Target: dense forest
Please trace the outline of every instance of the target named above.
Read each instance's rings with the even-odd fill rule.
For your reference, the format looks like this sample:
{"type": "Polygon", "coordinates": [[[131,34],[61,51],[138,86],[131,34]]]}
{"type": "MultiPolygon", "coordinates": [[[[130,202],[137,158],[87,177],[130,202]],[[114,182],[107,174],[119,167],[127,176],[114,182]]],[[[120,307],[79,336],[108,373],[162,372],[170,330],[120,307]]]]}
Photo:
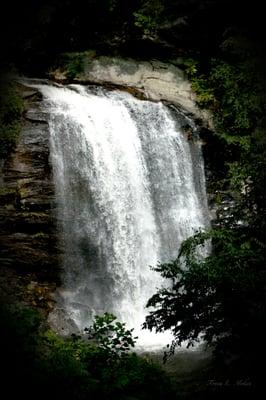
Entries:
{"type": "Polygon", "coordinates": [[[1,25],[1,60],[0,157],[6,159],[14,147],[20,128],[23,106],[13,83],[8,77],[13,72],[35,77],[47,77],[50,70],[68,57],[69,81],[82,67],[82,52],[93,49],[98,55],[116,55],[140,59],[157,59],[167,62],[177,60],[188,77],[197,96],[197,105],[212,112],[215,132],[202,128],[200,137],[209,144],[205,147],[205,159],[212,171],[207,190],[216,194],[213,200],[219,205],[228,196],[232,205],[229,213],[219,215],[209,231],[198,233],[184,242],[175,261],[158,265],[156,270],[171,281],[169,287],[159,291],[149,300],[148,307],[153,307],[144,324],[145,329],[171,330],[175,338],[164,358],[167,363],[179,345],[185,342],[192,346],[202,337],[213,352],[214,358],[211,366],[195,379],[191,387],[173,381],[161,367],[130,352],[134,346],[134,334],[109,314],[98,318],[89,333],[90,341],[74,336],[65,340],[52,333],[35,310],[12,304],[7,305],[4,298],[1,307],[1,343],[3,378],[10,399],[18,390],[29,398],[38,398],[98,399],[200,399],[223,398],[227,395],[253,396],[263,386],[265,357],[264,344],[266,320],[265,217],[266,157],[265,97],[266,91],[264,25],[264,18],[261,1],[197,0],[82,0],[25,1],[15,5],[11,2],[7,5],[6,23],[1,25]],[[212,251],[203,259],[199,257],[198,248],[207,243],[212,245],[212,251]]]}

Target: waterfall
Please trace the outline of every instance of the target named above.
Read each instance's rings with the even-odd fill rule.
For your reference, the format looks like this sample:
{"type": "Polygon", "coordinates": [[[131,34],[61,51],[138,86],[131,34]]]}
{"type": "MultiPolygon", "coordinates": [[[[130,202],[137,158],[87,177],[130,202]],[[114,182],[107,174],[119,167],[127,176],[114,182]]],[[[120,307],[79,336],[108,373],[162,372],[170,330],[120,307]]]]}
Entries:
{"type": "MultiPolygon", "coordinates": [[[[129,327],[134,327],[141,343],[161,342],[156,335],[140,330],[146,314],[145,306],[147,301],[163,283],[161,276],[150,268],[159,262],[173,260],[176,256],[181,242],[200,228],[206,227],[208,220],[203,164],[199,143],[190,144],[181,129],[182,118],[161,103],[137,100],[128,93],[78,85],[60,86],[35,83],[44,96],[43,107],[48,117],[52,161],[57,199],[57,214],[64,251],[63,268],[63,287],[58,296],[58,309],[63,309],[68,320],[80,330],[87,326],[95,314],[111,312],[129,327]]],[[[51,318],[57,319],[56,312],[51,318]]]]}

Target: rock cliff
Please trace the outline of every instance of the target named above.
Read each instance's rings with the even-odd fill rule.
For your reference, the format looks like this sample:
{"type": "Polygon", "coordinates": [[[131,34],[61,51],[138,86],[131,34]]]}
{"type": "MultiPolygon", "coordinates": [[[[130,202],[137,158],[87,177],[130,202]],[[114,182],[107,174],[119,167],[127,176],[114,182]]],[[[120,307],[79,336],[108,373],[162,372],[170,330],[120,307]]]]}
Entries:
{"type": "MultiPolygon", "coordinates": [[[[38,287],[38,283],[43,286],[44,282],[53,287],[59,279],[59,251],[57,241],[57,230],[54,210],[55,204],[53,183],[49,158],[49,133],[47,124],[38,110],[38,104],[41,99],[40,94],[19,84],[19,89],[25,104],[25,110],[22,129],[16,147],[7,159],[1,161],[0,200],[1,207],[0,212],[1,229],[0,238],[1,247],[0,260],[1,267],[0,286],[1,292],[15,295],[15,291],[19,291],[19,287],[24,287],[30,298],[35,297],[34,293],[47,291],[38,287]],[[23,286],[18,284],[22,278],[23,286]]],[[[43,295],[36,297],[43,299],[43,295]]]]}
{"type": "MultiPolygon", "coordinates": [[[[192,90],[191,85],[184,73],[180,68],[170,63],[164,63],[158,60],[144,61],[140,61],[127,58],[101,56],[97,57],[84,53],[83,58],[83,71],[78,73],[71,80],[75,83],[107,85],[108,86],[112,85],[116,88],[129,91],[134,95],[140,98],[153,101],[164,101],[175,106],[180,108],[185,112],[198,119],[208,128],[212,128],[212,122],[211,115],[205,110],[200,110],[196,104],[196,99],[195,94],[192,90]]],[[[68,74],[67,65],[50,73],[51,78],[59,82],[63,82],[68,81],[68,74]]]]}

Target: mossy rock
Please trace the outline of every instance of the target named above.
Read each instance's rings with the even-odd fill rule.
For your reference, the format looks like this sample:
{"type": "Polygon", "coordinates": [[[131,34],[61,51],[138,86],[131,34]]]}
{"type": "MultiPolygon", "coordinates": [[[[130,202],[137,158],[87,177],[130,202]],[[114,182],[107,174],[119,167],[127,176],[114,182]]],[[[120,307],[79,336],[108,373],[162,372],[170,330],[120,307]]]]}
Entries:
{"type": "Polygon", "coordinates": [[[15,201],[18,195],[16,188],[5,187],[1,187],[0,190],[0,204],[2,205],[9,204],[15,201]]]}
{"type": "Polygon", "coordinates": [[[6,76],[7,77],[1,77],[0,88],[0,158],[5,158],[15,146],[18,137],[21,129],[22,123],[22,113],[24,108],[22,99],[18,92],[15,84],[10,77],[6,76]]]}

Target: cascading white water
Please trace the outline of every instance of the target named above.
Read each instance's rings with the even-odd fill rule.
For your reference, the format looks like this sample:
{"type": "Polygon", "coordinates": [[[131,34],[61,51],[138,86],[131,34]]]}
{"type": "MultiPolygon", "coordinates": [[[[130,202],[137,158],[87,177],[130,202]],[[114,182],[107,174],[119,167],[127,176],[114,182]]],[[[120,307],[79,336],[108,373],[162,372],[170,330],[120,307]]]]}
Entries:
{"type": "Polygon", "coordinates": [[[141,344],[162,343],[162,338],[140,329],[146,314],[145,306],[147,301],[163,283],[161,276],[149,268],[161,261],[168,261],[176,257],[180,243],[194,232],[208,224],[208,217],[205,190],[203,164],[200,151],[200,144],[194,144],[193,157],[191,147],[181,130],[178,119],[164,104],[138,100],[127,93],[74,85],[63,87],[41,84],[36,85],[44,95],[44,105],[48,118],[51,140],[51,154],[56,190],[58,219],[62,234],[62,242],[64,247],[63,276],[64,288],[61,292],[61,305],[69,318],[80,330],[88,325],[93,315],[108,311],[114,314],[129,327],[134,327],[141,344]]]}

